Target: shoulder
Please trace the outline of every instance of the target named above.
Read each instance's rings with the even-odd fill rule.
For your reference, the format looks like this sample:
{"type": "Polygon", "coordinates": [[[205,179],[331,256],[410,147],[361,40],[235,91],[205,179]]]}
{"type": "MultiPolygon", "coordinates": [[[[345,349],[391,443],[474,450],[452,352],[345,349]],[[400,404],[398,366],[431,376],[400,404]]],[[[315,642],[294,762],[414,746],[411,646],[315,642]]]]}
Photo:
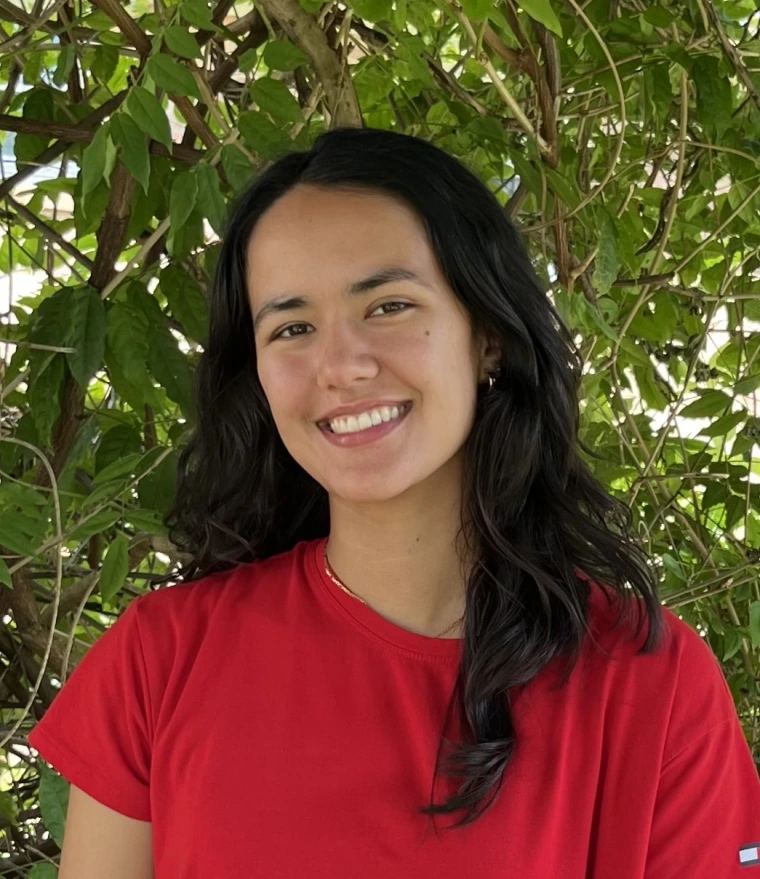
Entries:
{"type": "Polygon", "coordinates": [[[680,617],[671,609],[657,600],[657,611],[662,621],[662,633],[659,643],[650,654],[642,652],[650,630],[651,620],[645,600],[637,593],[632,592],[624,596],[612,587],[588,581],[591,588],[588,619],[590,629],[601,647],[626,655],[650,655],[656,658],[672,672],[686,666],[693,672],[711,673],[720,666],[705,637],[689,623],[680,617]]]}
{"type": "Polygon", "coordinates": [[[291,549],[276,555],[241,564],[229,569],[213,573],[188,582],[181,582],[160,588],[137,597],[131,603],[129,609],[141,630],[156,628],[165,633],[174,626],[182,626],[184,631],[190,620],[206,621],[225,608],[242,603],[249,604],[252,592],[259,596],[271,586],[280,582],[301,565],[308,543],[299,543],[291,549]]]}
{"type": "Polygon", "coordinates": [[[587,669],[597,684],[603,680],[610,699],[623,699],[659,716],[668,730],[663,752],[667,760],[696,730],[707,731],[736,719],[735,704],[722,668],[705,637],[666,605],[659,605],[663,623],[663,635],[659,644],[650,652],[642,651],[650,627],[644,601],[640,596],[622,599],[632,604],[620,614],[621,600],[618,593],[613,594],[611,602],[602,592],[611,588],[592,583],[589,623],[596,642],[586,645],[587,669]],[[639,633],[631,621],[639,612],[647,619],[639,633]]]}

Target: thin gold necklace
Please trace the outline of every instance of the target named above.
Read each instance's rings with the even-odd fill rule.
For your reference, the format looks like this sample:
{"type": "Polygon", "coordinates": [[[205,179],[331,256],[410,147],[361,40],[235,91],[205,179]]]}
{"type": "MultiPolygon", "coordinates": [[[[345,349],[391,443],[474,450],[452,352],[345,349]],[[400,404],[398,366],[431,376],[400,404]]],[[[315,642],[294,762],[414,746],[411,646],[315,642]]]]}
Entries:
{"type": "MultiPolygon", "coordinates": [[[[338,587],[366,606],[368,606],[366,601],[365,601],[351,591],[333,572],[329,564],[326,551],[326,543],[323,552],[325,571],[328,576],[338,587]]],[[[450,631],[464,619],[464,614],[442,632],[434,637],[439,638],[446,634],[450,631]]]]}

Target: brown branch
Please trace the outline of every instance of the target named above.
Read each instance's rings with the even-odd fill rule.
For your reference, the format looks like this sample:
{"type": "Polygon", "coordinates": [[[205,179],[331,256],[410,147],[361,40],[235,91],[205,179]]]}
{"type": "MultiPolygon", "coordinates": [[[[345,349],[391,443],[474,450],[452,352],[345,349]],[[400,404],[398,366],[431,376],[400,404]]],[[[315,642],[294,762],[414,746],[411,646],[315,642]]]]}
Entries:
{"type": "Polygon", "coordinates": [[[197,107],[185,96],[173,95],[171,97],[177,108],[185,119],[189,127],[208,149],[212,149],[218,146],[218,139],[205,122],[197,107]]]}
{"type": "Polygon", "coordinates": [[[724,53],[728,59],[737,75],[741,80],[756,108],[760,112],[760,94],[743,60],[739,51],[728,38],[711,0],[703,0],[705,11],[712,27],[716,33],[723,48],[724,53]]]}
{"type": "Polygon", "coordinates": [[[4,55],[16,51],[32,38],[35,32],[43,27],[48,21],[67,0],[54,0],[48,7],[39,17],[35,18],[33,13],[31,17],[33,21],[23,29],[0,43],[0,55],[4,55]]]}
{"type": "MultiPolygon", "coordinates": [[[[71,0],[69,0],[58,12],[58,20],[61,26],[59,32],[59,40],[61,46],[72,45],[73,41],[70,31],[73,17],[71,14],[70,6],[71,0]]],[[[83,99],[82,88],[79,79],[79,61],[75,53],[74,60],[69,76],[68,83],[68,92],[70,100],[73,104],[77,105],[81,103],[83,99]]]]}
{"type": "MultiPolygon", "coordinates": [[[[566,225],[563,218],[564,214],[561,201],[555,195],[554,202],[554,207],[555,217],[557,221],[553,228],[553,232],[555,241],[556,261],[559,282],[565,287],[570,287],[571,270],[566,225]]],[[[569,292],[573,292],[570,288],[569,292]]]]}
{"type": "MultiPolygon", "coordinates": [[[[76,583],[61,592],[57,612],[57,618],[60,619],[78,608],[83,598],[91,589],[94,580],[100,576],[100,570],[93,570],[79,578],[76,583]]],[[[128,566],[130,571],[139,566],[142,561],[152,549],[151,536],[145,533],[140,533],[131,542],[128,552],[128,566]]],[[[42,613],[40,617],[41,624],[48,630],[52,624],[54,606],[51,601],[42,613]]]]}
{"type": "Polygon", "coordinates": [[[8,194],[5,199],[22,218],[40,230],[49,239],[53,241],[63,250],[79,262],[91,272],[94,267],[94,263],[44,221],[25,206],[8,194]]]}
{"type": "MultiPolygon", "coordinates": [[[[240,56],[246,51],[253,48],[257,48],[267,40],[268,32],[264,21],[254,9],[250,33],[245,38],[236,48],[231,55],[227,57],[211,75],[208,80],[208,88],[214,96],[225,88],[238,68],[240,56]]],[[[188,126],[183,135],[182,146],[191,148],[194,144],[196,133],[194,129],[188,126]]],[[[199,103],[196,109],[201,118],[205,117],[209,107],[204,103],[199,103]]]]}
{"type": "Polygon", "coordinates": [[[17,84],[23,72],[17,60],[15,59],[9,63],[9,68],[7,81],[5,90],[0,98],[0,113],[4,113],[6,109],[10,106],[15,96],[17,84]]]}
{"type": "MultiPolygon", "coordinates": [[[[93,0],[93,4],[111,18],[125,37],[132,43],[142,57],[147,57],[152,51],[151,41],[136,22],[130,16],[118,0],[93,0]]],[[[218,144],[218,139],[204,121],[202,116],[187,97],[171,94],[170,97],[192,130],[209,149],[215,148],[218,144]]]]}
{"type": "MultiPolygon", "coordinates": [[[[23,568],[11,574],[13,588],[10,595],[10,605],[19,636],[23,644],[40,657],[45,654],[49,632],[42,624],[38,606],[32,588],[23,568]]],[[[50,655],[47,667],[58,676],[62,673],[66,649],[67,635],[56,631],[53,636],[50,655]]],[[[71,671],[86,653],[86,649],[74,641],[68,667],[71,671]]]]}
{"type": "Polygon", "coordinates": [[[289,38],[310,58],[315,72],[324,89],[326,102],[331,115],[331,125],[335,127],[348,126],[363,127],[361,109],[349,74],[340,61],[339,55],[329,44],[326,36],[317,23],[315,16],[306,12],[296,0],[260,0],[260,6],[269,17],[278,21],[289,38]]]}
{"type": "Polygon", "coordinates": [[[92,0],[92,5],[104,12],[117,26],[121,32],[140,54],[143,58],[149,56],[151,52],[151,41],[118,0],[92,0]]]}
{"type": "MultiPolygon", "coordinates": [[[[0,130],[16,132],[54,138],[63,143],[62,153],[69,143],[89,143],[95,134],[94,129],[85,129],[78,125],[66,125],[59,123],[42,121],[4,114],[0,114],[0,130]]],[[[204,156],[206,152],[174,143],[170,153],[164,145],[151,140],[149,146],[150,154],[166,157],[170,156],[187,164],[194,164],[204,156]]],[[[32,162],[30,174],[40,165],[45,164],[50,160],[45,158],[46,152],[32,162]]]]}
{"type": "Polygon", "coordinates": [[[0,0],[0,19],[13,22],[27,27],[35,25],[34,17],[30,15],[20,8],[9,2],[9,0],[0,0]]]}
{"type": "Polygon", "coordinates": [[[523,48],[520,52],[507,47],[491,27],[487,25],[484,32],[484,41],[497,55],[514,69],[527,75],[536,87],[541,118],[541,133],[549,149],[541,154],[549,167],[556,168],[559,161],[559,141],[555,108],[555,98],[559,91],[559,58],[557,48],[552,36],[539,23],[534,23],[536,32],[547,60],[545,68],[540,65],[533,49],[523,32],[515,14],[508,3],[505,8],[510,24],[523,48]]]}
{"type": "Polygon", "coordinates": [[[638,278],[624,278],[615,280],[611,286],[614,287],[632,287],[667,282],[677,273],[672,271],[664,273],[652,275],[643,275],[638,278]]]}
{"type": "MultiPolygon", "coordinates": [[[[111,178],[109,200],[103,220],[97,234],[98,245],[94,267],[88,283],[97,290],[102,290],[115,274],[114,266],[123,249],[124,237],[130,214],[132,199],[136,181],[119,160],[115,165],[111,178]]],[[[61,412],[53,431],[51,466],[56,477],[60,474],[74,444],[84,413],[84,390],[73,377],[67,367],[61,395],[61,412]]],[[[34,481],[35,486],[49,486],[49,475],[47,469],[40,465],[34,481]]]]}
{"type": "MultiPolygon", "coordinates": [[[[34,162],[23,165],[19,165],[16,173],[0,183],[0,198],[13,191],[16,185],[43,166],[51,162],[66,150],[68,143],[64,141],[57,141],[35,158],[34,162]]],[[[96,127],[109,115],[118,108],[128,94],[128,90],[124,90],[110,99],[73,127],[72,130],[90,132],[90,138],[96,127]]],[[[3,130],[2,122],[11,119],[17,122],[19,117],[8,116],[2,115],[0,119],[0,130],[3,130]]],[[[4,130],[19,130],[19,129],[11,127],[4,130]]]]}

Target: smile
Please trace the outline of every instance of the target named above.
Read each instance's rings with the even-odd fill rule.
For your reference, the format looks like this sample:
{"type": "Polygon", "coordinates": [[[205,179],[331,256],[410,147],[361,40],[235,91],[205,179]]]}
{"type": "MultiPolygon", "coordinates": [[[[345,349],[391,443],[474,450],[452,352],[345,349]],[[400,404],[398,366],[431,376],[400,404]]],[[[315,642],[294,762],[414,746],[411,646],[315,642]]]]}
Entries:
{"type": "Polygon", "coordinates": [[[408,401],[399,407],[380,407],[358,415],[333,419],[329,422],[321,422],[317,425],[325,438],[335,445],[343,447],[361,445],[374,441],[390,433],[402,424],[412,407],[412,402],[408,401]]]}

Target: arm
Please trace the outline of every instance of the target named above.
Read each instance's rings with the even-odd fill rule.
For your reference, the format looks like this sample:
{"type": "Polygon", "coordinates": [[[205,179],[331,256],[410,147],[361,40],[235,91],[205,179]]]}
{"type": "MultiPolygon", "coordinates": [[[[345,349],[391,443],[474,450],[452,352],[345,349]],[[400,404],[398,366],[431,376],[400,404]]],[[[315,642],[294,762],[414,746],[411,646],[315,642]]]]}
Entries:
{"type": "Polygon", "coordinates": [[[59,879],[101,879],[106,876],[110,879],[154,879],[152,851],[152,823],[130,818],[105,806],[71,784],[59,874],[59,879]]]}

